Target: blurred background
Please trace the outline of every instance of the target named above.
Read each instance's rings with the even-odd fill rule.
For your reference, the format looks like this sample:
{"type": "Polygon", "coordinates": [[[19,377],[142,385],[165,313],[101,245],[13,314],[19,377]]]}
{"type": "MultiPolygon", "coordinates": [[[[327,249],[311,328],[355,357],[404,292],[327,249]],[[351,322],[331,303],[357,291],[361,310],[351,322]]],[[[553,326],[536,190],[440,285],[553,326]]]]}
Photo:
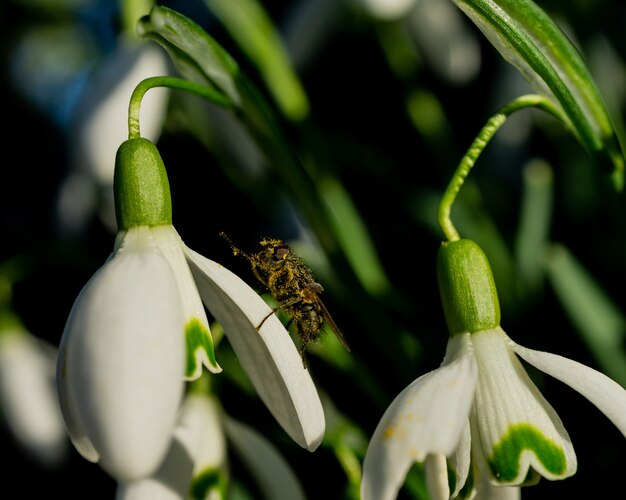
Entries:
{"type": "MultiPolygon", "coordinates": [[[[443,236],[435,218],[439,199],[463,154],[488,118],[510,100],[531,90],[452,2],[440,0],[390,1],[360,0],[240,1],[241,10],[255,15],[236,17],[235,2],[212,0],[159,1],[196,21],[230,53],[268,102],[299,168],[297,175],[275,166],[233,114],[178,91],[151,91],[142,109],[142,133],[157,143],[170,177],[176,229],[189,247],[226,266],[257,287],[246,261],[235,258],[218,233],[224,230],[240,248],[253,253],[265,235],[286,240],[306,259],[325,288],[323,299],[351,347],[349,355],[328,333],[307,354],[308,367],[325,399],[330,417],[327,440],[311,454],[290,441],[248,386],[225,340],[216,353],[224,371],[213,384],[226,412],[259,429],[288,459],[310,499],[356,499],[354,479],[368,440],[388,404],[410,381],[440,365],[448,338],[435,275],[435,257],[443,236]]],[[[0,214],[0,282],[2,305],[32,335],[40,355],[36,369],[48,374],[68,313],[81,288],[112,252],[115,231],[111,186],[115,149],[127,137],[126,112],[131,90],[143,77],[177,73],[169,57],[157,44],[135,38],[135,21],[149,10],[151,1],[113,2],[102,0],[4,0],[0,5],[0,36],[5,154],[0,214]]],[[[624,194],[615,194],[607,178],[572,135],[551,117],[530,109],[512,116],[483,153],[453,208],[452,219],[462,236],[476,240],[490,258],[501,300],[503,329],[517,342],[529,348],[553,352],[590,365],[626,385],[626,293],[626,235],[624,194]]],[[[523,499],[569,498],[602,488],[615,498],[624,490],[618,481],[626,463],[626,443],[616,428],[588,401],[561,383],[531,369],[534,380],[562,418],[579,458],[578,474],[562,482],[543,481],[523,491],[523,499]]],[[[22,440],[7,397],[3,395],[0,458],[8,491],[20,491],[19,497],[115,498],[115,482],[82,457],[63,439],[43,455],[22,440]]],[[[579,48],[600,89],[620,135],[626,111],[626,5],[616,0],[538,1],[579,48]]],[[[254,480],[233,454],[230,478],[256,499],[254,480]]],[[[410,479],[400,498],[422,498],[419,480],[410,479]]],[[[0,375],[12,382],[9,361],[0,375]]]]}

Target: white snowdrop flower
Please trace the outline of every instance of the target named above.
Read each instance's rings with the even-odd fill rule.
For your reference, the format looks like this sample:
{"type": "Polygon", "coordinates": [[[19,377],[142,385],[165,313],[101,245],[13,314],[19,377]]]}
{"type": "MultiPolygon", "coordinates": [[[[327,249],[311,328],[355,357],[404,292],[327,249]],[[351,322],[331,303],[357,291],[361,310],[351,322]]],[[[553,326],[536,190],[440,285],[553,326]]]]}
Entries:
{"type": "Polygon", "coordinates": [[[0,404],[5,423],[17,442],[29,453],[32,458],[46,465],[56,465],[66,456],[68,449],[68,441],[55,391],[54,376],[54,369],[56,361],[56,349],[51,345],[33,336],[16,320],[7,325],[5,313],[1,322],[0,333],[0,404]]]}
{"type": "Polygon", "coordinates": [[[598,371],[555,354],[528,349],[512,341],[501,328],[499,303],[489,264],[482,250],[471,240],[459,240],[443,244],[438,257],[439,285],[450,336],[445,357],[440,367],[418,378],[396,397],[384,414],[371,439],[363,466],[362,500],[395,499],[413,462],[423,463],[432,499],[465,498],[476,492],[473,488],[463,489],[472,470],[480,476],[472,482],[484,491],[489,483],[487,498],[502,499],[518,498],[517,487],[542,477],[552,480],[564,479],[576,473],[577,461],[573,446],[560,418],[531,380],[519,358],[572,387],[596,406],[626,435],[626,390],[598,371]],[[448,485],[448,469],[452,470],[452,491],[448,485]]]}
{"type": "Polygon", "coordinates": [[[115,190],[118,233],[113,253],[81,291],[70,313],[61,343],[57,372],[57,381],[62,408],[69,434],[78,451],[87,459],[98,462],[117,480],[125,483],[152,475],[162,463],[170,446],[184,389],[184,380],[198,379],[204,366],[215,373],[222,371],[216,359],[204,305],[221,324],[241,363],[265,404],[286,432],[301,446],[312,451],[321,443],[325,426],[323,410],[315,387],[288,332],[273,314],[258,330],[257,326],[272,311],[259,295],[242,280],[219,264],[204,257],[185,246],[172,224],[169,184],[163,163],[156,147],[147,139],[133,138],[120,145],[116,161],[115,190]]]}

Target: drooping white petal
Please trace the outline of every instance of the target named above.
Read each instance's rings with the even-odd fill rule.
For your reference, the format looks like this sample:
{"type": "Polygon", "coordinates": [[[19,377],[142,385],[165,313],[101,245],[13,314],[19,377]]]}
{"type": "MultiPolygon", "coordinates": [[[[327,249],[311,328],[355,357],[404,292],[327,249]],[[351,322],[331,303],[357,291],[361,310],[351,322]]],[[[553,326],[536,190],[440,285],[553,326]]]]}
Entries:
{"type": "Polygon", "coordinates": [[[260,397],[283,428],[299,445],[313,451],[319,446],[324,434],[325,424],[324,413],[317,391],[308,371],[304,367],[299,354],[290,336],[275,315],[270,316],[257,331],[257,326],[272,311],[256,292],[237,276],[220,265],[187,248],[186,254],[195,280],[205,305],[221,324],[227,337],[260,397]]]}
{"type": "Polygon", "coordinates": [[[620,385],[605,375],[583,364],[555,354],[528,349],[510,341],[515,352],[533,366],[557,379],[571,387],[586,398],[611,420],[624,436],[626,436],[626,390],[620,385]]]}
{"type": "Polygon", "coordinates": [[[286,460],[272,444],[261,434],[250,427],[229,417],[225,417],[225,427],[228,438],[241,459],[249,469],[264,497],[273,500],[306,500],[304,491],[296,475],[286,460]]]}
{"type": "Polygon", "coordinates": [[[559,417],[531,380],[510,346],[508,336],[499,328],[471,334],[475,356],[478,363],[479,373],[471,421],[472,427],[472,449],[482,473],[501,484],[518,485],[524,483],[530,468],[549,479],[562,479],[575,473],[577,466],[576,456],[570,439],[559,417]]]}
{"type": "MultiPolygon", "coordinates": [[[[226,441],[221,422],[221,411],[213,398],[207,395],[191,393],[185,399],[181,407],[180,416],[168,454],[158,471],[153,476],[126,483],[119,483],[115,500],[177,500],[189,498],[190,488],[193,492],[192,498],[210,498],[210,492],[198,490],[198,486],[192,485],[192,479],[200,479],[199,484],[203,486],[201,481],[206,474],[221,474],[226,460],[226,441]]],[[[224,486],[211,481],[211,487],[219,488],[224,486]]]]}
{"type": "Polygon", "coordinates": [[[451,495],[451,498],[455,498],[464,486],[469,475],[471,464],[471,438],[469,418],[466,423],[465,428],[459,441],[457,448],[454,453],[449,459],[449,465],[455,475],[455,487],[451,495]]]}
{"type": "Polygon", "coordinates": [[[54,368],[56,361],[56,349],[26,332],[18,331],[5,331],[0,334],[0,406],[5,420],[14,437],[33,457],[45,464],[55,464],[65,457],[69,445],[54,385],[54,368]]]}
{"type": "Polygon", "coordinates": [[[213,373],[218,373],[222,371],[215,357],[214,346],[205,310],[197,288],[188,265],[183,251],[184,245],[176,230],[171,226],[159,226],[151,229],[160,250],[168,260],[173,269],[182,299],[183,307],[183,331],[185,336],[187,348],[187,365],[184,376],[188,380],[194,380],[201,376],[203,364],[213,373]]]}
{"type": "Polygon", "coordinates": [[[160,464],[168,449],[184,387],[181,375],[184,365],[184,342],[180,335],[181,313],[180,299],[171,267],[158,250],[148,228],[136,228],[128,231],[117,253],[93,276],[80,293],[70,313],[62,339],[57,374],[63,412],[69,432],[81,453],[86,452],[88,460],[100,457],[101,466],[117,480],[130,480],[151,474],[160,464]]]}
{"type": "Polygon", "coordinates": [[[361,490],[362,500],[388,500],[395,499],[407,473],[413,462],[423,462],[430,453],[450,456],[455,451],[466,427],[477,377],[476,363],[472,354],[468,334],[458,334],[449,339],[447,355],[441,367],[417,379],[399,394],[385,412],[372,437],[364,460],[361,490]]]}
{"type": "Polygon", "coordinates": [[[194,474],[198,473],[206,469],[216,469],[222,467],[226,461],[226,439],[223,421],[224,417],[223,412],[218,402],[214,397],[207,394],[195,393],[190,393],[186,398],[182,408],[181,419],[175,433],[177,437],[189,451],[190,456],[194,457],[194,474]]]}

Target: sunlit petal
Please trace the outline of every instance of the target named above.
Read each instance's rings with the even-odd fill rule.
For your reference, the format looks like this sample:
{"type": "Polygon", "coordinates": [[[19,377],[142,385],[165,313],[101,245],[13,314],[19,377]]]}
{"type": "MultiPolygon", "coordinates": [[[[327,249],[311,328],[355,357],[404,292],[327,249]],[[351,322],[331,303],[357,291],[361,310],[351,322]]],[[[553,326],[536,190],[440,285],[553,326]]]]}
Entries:
{"type": "MultiPolygon", "coordinates": [[[[157,468],[167,452],[184,386],[180,376],[184,365],[184,341],[174,333],[180,330],[181,318],[180,298],[171,268],[158,250],[146,227],[129,230],[115,255],[93,276],[80,293],[70,313],[63,336],[57,372],[64,412],[70,434],[81,443],[87,440],[99,454],[102,467],[118,480],[129,480],[151,474],[157,468]]],[[[98,458],[92,453],[85,458],[98,458]]],[[[79,451],[86,451],[81,445],[79,451]]]]}
{"type": "Polygon", "coordinates": [[[452,336],[448,344],[448,351],[441,367],[417,379],[398,395],[385,412],[371,439],[364,462],[361,492],[363,500],[383,500],[395,498],[412,463],[424,461],[429,454],[452,455],[466,427],[477,377],[476,365],[469,342],[469,333],[452,336]]]}
{"type": "Polygon", "coordinates": [[[317,448],[323,437],[325,426],[324,413],[317,391],[309,373],[304,367],[300,356],[290,336],[275,315],[270,316],[257,331],[257,326],[272,311],[258,294],[242,280],[219,264],[208,259],[187,248],[186,253],[195,280],[206,307],[222,325],[226,336],[259,395],[277,420],[294,441],[311,451],[317,448]]]}
{"type": "Polygon", "coordinates": [[[561,420],[533,383],[511,348],[506,335],[501,328],[474,333],[472,337],[479,373],[472,419],[472,446],[479,465],[487,464],[490,470],[482,470],[483,475],[494,477],[498,483],[515,485],[524,483],[530,467],[548,479],[562,479],[575,473],[577,464],[572,444],[561,420]]]}
{"type": "Polygon", "coordinates": [[[213,340],[211,335],[206,313],[183,251],[184,246],[176,230],[171,226],[160,226],[152,228],[158,247],[168,260],[173,269],[182,299],[184,319],[184,330],[187,348],[187,363],[185,374],[186,380],[195,380],[201,375],[203,364],[213,373],[218,373],[222,371],[216,359],[213,340]]]}
{"type": "Polygon", "coordinates": [[[626,436],[626,391],[622,386],[603,374],[591,368],[580,363],[555,354],[527,349],[511,341],[514,351],[525,360],[540,370],[552,376],[571,387],[586,398],[611,420],[624,436],[626,436]]]}

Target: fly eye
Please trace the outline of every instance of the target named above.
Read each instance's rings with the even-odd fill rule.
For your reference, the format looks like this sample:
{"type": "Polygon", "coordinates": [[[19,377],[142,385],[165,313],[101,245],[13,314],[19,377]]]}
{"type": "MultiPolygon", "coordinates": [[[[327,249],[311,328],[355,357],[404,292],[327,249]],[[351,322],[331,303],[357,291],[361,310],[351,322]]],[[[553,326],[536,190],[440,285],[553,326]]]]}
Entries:
{"type": "Polygon", "coordinates": [[[277,261],[285,260],[289,254],[290,252],[289,248],[286,246],[276,246],[274,250],[274,259],[277,261]]]}

